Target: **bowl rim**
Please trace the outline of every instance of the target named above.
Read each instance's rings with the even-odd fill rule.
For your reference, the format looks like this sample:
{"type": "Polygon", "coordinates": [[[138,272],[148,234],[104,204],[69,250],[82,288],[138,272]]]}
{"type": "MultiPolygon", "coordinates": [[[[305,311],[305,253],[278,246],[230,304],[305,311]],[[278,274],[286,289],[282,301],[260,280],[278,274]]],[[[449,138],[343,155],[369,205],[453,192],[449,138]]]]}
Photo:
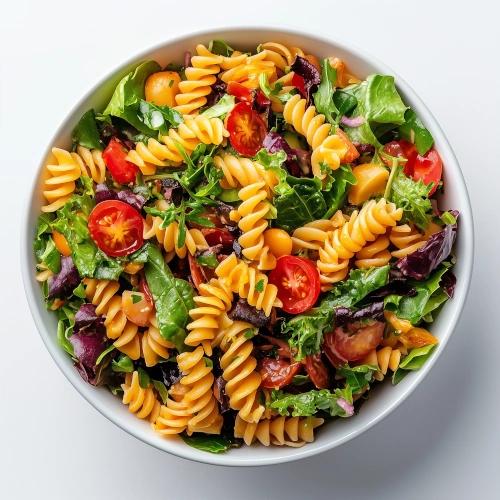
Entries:
{"type": "Polygon", "coordinates": [[[158,449],[179,457],[207,464],[226,466],[258,466],[284,463],[316,455],[341,445],[362,434],[380,422],[402,404],[421,382],[435,364],[454,331],[463,309],[470,287],[474,258],[474,228],[471,204],[464,177],[457,159],[449,142],[440,125],[420,97],[398,74],[377,58],[366,51],[346,41],[319,31],[312,33],[298,26],[262,23],[261,25],[233,25],[197,30],[173,37],[169,37],[133,55],[109,71],[87,90],[71,108],[49,140],[33,177],[24,202],[21,232],[21,263],[23,282],[28,304],[36,326],[44,344],[57,365],[74,388],[98,411],[110,421],[138,439],[158,449]],[[151,53],[168,45],[196,37],[201,38],[213,38],[221,32],[255,32],[259,31],[274,30],[279,34],[306,37],[340,48],[359,60],[375,65],[386,74],[396,76],[398,86],[409,96],[412,103],[417,103],[428,115],[427,119],[432,120],[435,139],[439,139],[441,151],[446,148],[446,156],[455,164],[451,168],[456,178],[454,182],[460,191],[459,198],[463,204],[461,208],[461,224],[468,228],[468,237],[462,242],[461,261],[464,268],[461,278],[463,284],[461,295],[453,297],[454,310],[451,320],[444,328],[444,334],[434,354],[414,376],[405,391],[386,408],[369,420],[367,424],[333,441],[322,443],[315,441],[302,448],[296,448],[285,455],[251,458],[229,456],[200,452],[186,445],[179,450],[168,450],[168,440],[163,441],[167,446],[161,446],[149,428],[146,432],[140,431],[120,420],[115,412],[92,395],[86,388],[94,389],[84,382],[73,367],[63,362],[64,352],[58,345],[54,347],[48,341],[49,332],[35,304],[39,288],[35,289],[32,270],[29,265],[29,254],[33,235],[28,231],[31,204],[37,187],[37,182],[51,148],[76,110],[113,75],[125,69],[138,59],[146,57],[151,53]]]}

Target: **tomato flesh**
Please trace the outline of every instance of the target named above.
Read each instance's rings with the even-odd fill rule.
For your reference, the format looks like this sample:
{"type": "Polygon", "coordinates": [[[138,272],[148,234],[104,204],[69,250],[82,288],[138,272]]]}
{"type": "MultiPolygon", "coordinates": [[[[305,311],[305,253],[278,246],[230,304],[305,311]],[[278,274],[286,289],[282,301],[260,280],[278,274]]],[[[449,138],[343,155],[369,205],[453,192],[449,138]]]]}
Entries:
{"type": "Polygon", "coordinates": [[[136,179],[136,176],[139,170],[136,165],[126,160],[127,152],[123,144],[118,139],[112,138],[102,155],[105,164],[114,179],[117,183],[123,184],[134,183],[136,179]]]}
{"type": "Polygon", "coordinates": [[[202,266],[197,263],[195,258],[188,252],[188,259],[190,271],[191,273],[191,277],[195,286],[199,293],[201,293],[199,286],[204,283],[208,281],[204,273],[202,266]]]}
{"type": "Polygon", "coordinates": [[[252,89],[245,86],[235,81],[230,81],[227,87],[227,93],[235,97],[241,101],[252,102],[253,98],[253,93],[252,89]]]}
{"type": "Polygon", "coordinates": [[[96,244],[106,255],[114,257],[119,257],[128,255],[139,249],[143,244],[143,221],[141,215],[131,206],[121,201],[115,200],[109,200],[100,203],[93,209],[89,216],[88,225],[89,231],[92,238],[96,244]]]}
{"type": "Polygon", "coordinates": [[[304,98],[307,98],[307,93],[305,87],[305,82],[303,77],[295,73],[294,72],[291,82],[292,86],[296,87],[304,98]]]}
{"type": "Polygon", "coordinates": [[[381,322],[376,321],[371,324],[361,328],[351,335],[346,334],[342,326],[335,329],[334,346],[341,357],[348,361],[354,361],[362,358],[366,356],[379,345],[383,337],[383,333],[385,328],[385,324],[381,322]]]}
{"type": "Polygon", "coordinates": [[[435,182],[433,188],[429,191],[429,197],[435,192],[441,179],[442,173],[442,161],[437,151],[433,150],[429,150],[423,157],[418,155],[413,166],[413,179],[417,182],[421,179],[425,185],[429,185],[431,182],[435,182]]]}
{"type": "Polygon", "coordinates": [[[346,134],[338,127],[336,133],[342,140],[346,145],[348,149],[341,163],[350,163],[360,156],[360,154],[354,145],[350,140],[346,134]]]}
{"type": "Polygon", "coordinates": [[[144,274],[143,274],[140,279],[139,285],[138,286],[138,290],[142,293],[144,294],[146,300],[151,307],[151,309],[154,309],[155,305],[154,306],[154,301],[144,274]]]}
{"type": "Polygon", "coordinates": [[[277,347],[277,353],[280,360],[287,359],[292,359],[293,357],[291,349],[288,343],[282,340],[272,337],[260,334],[260,336],[264,338],[277,347]]]}
{"type": "Polygon", "coordinates": [[[321,352],[319,352],[313,355],[307,356],[306,361],[306,370],[311,380],[317,389],[327,389],[330,385],[330,376],[327,368],[322,359],[321,352]]]}
{"type": "Polygon", "coordinates": [[[300,257],[287,255],[277,259],[277,263],[275,268],[269,275],[269,282],[278,287],[278,297],[283,303],[283,310],[287,312],[295,314],[300,313],[309,309],[315,304],[320,292],[320,287],[319,274],[313,263],[308,259],[300,257]]]}
{"type": "Polygon", "coordinates": [[[253,110],[250,102],[239,102],[228,115],[227,120],[226,127],[230,135],[230,141],[234,148],[241,154],[254,157],[263,146],[263,141],[267,134],[267,126],[257,112],[253,110]]]}
{"type": "Polygon", "coordinates": [[[324,337],[324,341],[321,347],[323,352],[331,363],[336,369],[341,365],[347,363],[347,360],[342,358],[335,348],[334,344],[335,340],[335,332],[328,332],[330,333],[325,333],[324,337]]]}
{"type": "Polygon", "coordinates": [[[224,249],[232,251],[233,243],[235,239],[233,235],[226,230],[215,228],[202,228],[201,231],[207,242],[209,246],[214,246],[219,244],[223,245],[224,249]]]}
{"type": "Polygon", "coordinates": [[[289,363],[285,361],[270,358],[264,358],[261,362],[259,371],[262,378],[261,386],[267,388],[281,388],[291,383],[292,379],[300,370],[301,366],[301,362],[289,363]]]}

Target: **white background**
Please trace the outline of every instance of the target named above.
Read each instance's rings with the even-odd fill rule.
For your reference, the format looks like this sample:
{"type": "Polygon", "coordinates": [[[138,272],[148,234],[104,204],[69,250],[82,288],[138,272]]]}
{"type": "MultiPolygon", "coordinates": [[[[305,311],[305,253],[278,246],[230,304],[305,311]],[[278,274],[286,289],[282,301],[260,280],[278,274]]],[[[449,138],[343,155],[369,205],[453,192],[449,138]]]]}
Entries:
{"type": "Polygon", "coordinates": [[[2,264],[0,370],[0,494],[5,500],[23,499],[234,498],[292,499],[296,498],[403,499],[491,499],[500,497],[500,409],[498,392],[500,337],[498,322],[499,245],[500,139],[499,4],[495,1],[346,1],[195,1],[188,2],[33,1],[2,3],[0,40],[1,62],[0,94],[1,187],[0,191],[2,240],[0,246],[2,264]],[[106,420],[73,389],[53,362],[39,337],[26,304],[19,267],[19,231],[21,207],[41,154],[53,132],[80,96],[105,74],[132,55],[172,36],[217,25],[285,23],[338,36],[376,55],[404,78],[426,102],[449,138],[464,172],[474,209],[476,233],[475,273],[465,310],[449,345],[425,381],[398,410],[369,432],[339,448],[304,461],[263,468],[230,469],[203,465],[169,456],[136,440],[106,420]]]}

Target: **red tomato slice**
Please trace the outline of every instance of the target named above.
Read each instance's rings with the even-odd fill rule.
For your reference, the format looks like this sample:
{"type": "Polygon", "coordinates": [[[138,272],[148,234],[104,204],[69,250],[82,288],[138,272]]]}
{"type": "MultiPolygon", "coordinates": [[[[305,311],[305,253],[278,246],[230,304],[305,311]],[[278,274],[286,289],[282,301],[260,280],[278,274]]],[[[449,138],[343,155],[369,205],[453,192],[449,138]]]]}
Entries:
{"type": "Polygon", "coordinates": [[[307,98],[307,93],[305,87],[305,82],[303,77],[295,73],[294,73],[291,81],[292,85],[293,86],[297,88],[304,98],[307,98]]]}
{"type": "Polygon", "coordinates": [[[301,362],[291,363],[293,364],[284,361],[271,358],[265,358],[261,360],[259,372],[262,378],[261,385],[262,387],[271,388],[281,388],[291,383],[292,379],[300,370],[301,366],[301,362]]]}
{"type": "Polygon", "coordinates": [[[233,243],[235,239],[233,235],[226,230],[215,228],[202,228],[201,231],[207,242],[209,246],[214,246],[220,244],[222,244],[224,248],[228,250],[232,250],[233,243]]]}
{"type": "Polygon", "coordinates": [[[199,285],[207,282],[208,281],[203,271],[202,267],[197,263],[195,258],[188,252],[188,260],[192,279],[195,286],[199,293],[201,293],[200,288],[199,290],[199,285]]]}
{"type": "Polygon", "coordinates": [[[330,376],[327,368],[322,359],[321,351],[317,353],[306,358],[306,370],[312,382],[313,382],[317,389],[327,389],[330,385],[330,376]]]}
{"type": "Polygon", "coordinates": [[[442,173],[442,161],[437,151],[433,150],[429,150],[423,157],[418,154],[413,167],[413,179],[417,182],[421,179],[426,186],[432,182],[436,183],[435,184],[429,193],[429,196],[435,192],[441,179],[442,173]]]}
{"type": "Polygon", "coordinates": [[[235,97],[241,101],[249,102],[253,102],[253,90],[235,81],[230,81],[227,87],[227,93],[235,97]]]}
{"type": "Polygon", "coordinates": [[[272,344],[277,346],[278,348],[277,352],[280,360],[287,359],[291,359],[293,358],[290,346],[289,346],[288,342],[272,337],[260,334],[260,336],[268,340],[272,344]]]}
{"type": "Polygon", "coordinates": [[[324,338],[324,342],[321,347],[322,351],[326,355],[328,359],[336,369],[340,367],[339,366],[347,363],[347,360],[342,358],[335,348],[334,344],[335,338],[335,332],[328,332],[330,333],[325,333],[324,338]]]}
{"type": "Polygon", "coordinates": [[[267,134],[267,127],[265,123],[256,111],[252,110],[251,103],[247,102],[239,102],[228,115],[227,120],[226,127],[230,135],[230,141],[234,148],[241,154],[254,157],[263,146],[263,141],[267,134]]]}
{"type": "Polygon", "coordinates": [[[153,310],[155,306],[155,305],[146,279],[143,273],[142,275],[139,282],[137,289],[145,295],[146,300],[153,310]]]}
{"type": "Polygon", "coordinates": [[[139,169],[136,165],[130,162],[125,159],[128,152],[124,145],[117,139],[111,139],[108,145],[104,151],[102,157],[114,180],[118,183],[123,184],[134,183],[139,169]]]}
{"type": "Polygon", "coordinates": [[[336,133],[342,140],[346,145],[348,149],[342,162],[343,163],[350,163],[360,156],[360,154],[354,145],[350,140],[346,134],[338,127],[336,133]]]}
{"type": "Polygon", "coordinates": [[[256,101],[261,108],[263,108],[267,107],[271,105],[271,101],[266,97],[260,89],[257,91],[256,101]]]}
{"type": "MultiPolygon", "coordinates": [[[[383,152],[393,157],[400,158],[405,158],[408,160],[404,166],[404,172],[407,177],[413,176],[413,166],[418,154],[417,146],[403,139],[399,141],[393,141],[386,144],[383,149],[383,152]]],[[[392,168],[392,161],[381,156],[383,163],[390,168],[392,168]]]]}
{"type": "Polygon", "coordinates": [[[351,335],[346,334],[341,326],[335,329],[334,347],[341,357],[349,361],[353,361],[361,359],[369,354],[374,349],[378,346],[383,337],[385,324],[381,322],[376,321],[373,323],[361,328],[351,335]]]}
{"type": "Polygon", "coordinates": [[[318,271],[314,265],[309,259],[293,256],[283,256],[277,259],[277,263],[275,268],[269,275],[269,282],[278,287],[278,297],[283,303],[283,310],[289,313],[297,314],[310,309],[316,301],[320,292],[320,284],[318,271]]]}
{"type": "Polygon", "coordinates": [[[106,255],[114,257],[119,257],[128,255],[139,249],[143,244],[143,221],[141,216],[138,211],[126,203],[116,200],[110,200],[99,203],[92,211],[89,216],[88,225],[89,231],[92,238],[96,244],[106,255]]]}

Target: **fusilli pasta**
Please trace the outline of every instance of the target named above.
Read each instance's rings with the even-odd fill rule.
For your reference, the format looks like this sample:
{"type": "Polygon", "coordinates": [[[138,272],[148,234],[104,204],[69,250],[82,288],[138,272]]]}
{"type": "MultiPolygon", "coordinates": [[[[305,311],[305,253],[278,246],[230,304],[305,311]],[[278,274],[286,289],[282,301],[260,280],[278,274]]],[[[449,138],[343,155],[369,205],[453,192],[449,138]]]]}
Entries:
{"type": "Polygon", "coordinates": [[[176,383],[169,391],[169,398],[166,404],[161,406],[158,416],[153,424],[153,429],[158,433],[164,436],[174,435],[182,432],[187,429],[191,416],[188,410],[186,402],[184,400],[184,395],[188,389],[176,383]]]}
{"type": "Polygon", "coordinates": [[[75,181],[81,176],[81,170],[79,165],[68,151],[53,147],[52,152],[57,161],[57,165],[53,164],[47,164],[46,168],[52,177],[45,180],[45,189],[43,193],[49,204],[41,207],[42,212],[55,212],[64,205],[73,194],[76,188],[75,181]]]}
{"type": "Polygon", "coordinates": [[[147,330],[143,333],[141,343],[142,356],[147,367],[155,366],[158,362],[159,358],[167,359],[170,357],[170,353],[169,349],[173,349],[174,345],[169,341],[164,339],[160,333],[157,327],[151,324],[147,330]]]}
{"type": "Polygon", "coordinates": [[[272,61],[266,60],[268,55],[266,50],[251,56],[247,56],[243,62],[229,69],[220,75],[221,80],[227,83],[234,81],[240,83],[245,86],[251,88],[259,87],[259,78],[261,73],[265,73],[267,75],[270,82],[274,82],[276,79],[276,69],[274,64],[272,61]]]}
{"type": "Polygon", "coordinates": [[[125,383],[121,385],[124,392],[122,403],[129,405],[129,411],[135,413],[138,418],[142,419],[149,418],[150,422],[154,423],[160,412],[161,405],[157,399],[151,386],[146,389],[144,389],[140,386],[138,372],[134,371],[133,373],[127,373],[125,379],[125,383]]]}
{"type": "Polygon", "coordinates": [[[365,246],[359,251],[356,254],[356,258],[355,265],[359,268],[381,267],[389,263],[391,257],[391,253],[388,249],[390,242],[388,237],[380,234],[374,242],[365,246]]]}
{"type": "Polygon", "coordinates": [[[347,73],[345,63],[340,59],[332,56],[329,60],[331,67],[337,69],[337,78],[335,84],[336,88],[337,87],[343,88],[351,84],[359,83],[362,81],[357,78],[347,73]]]}
{"type": "Polygon", "coordinates": [[[81,171],[81,175],[92,178],[95,183],[103,183],[106,175],[106,166],[102,157],[102,152],[97,149],[90,150],[80,145],[76,148],[76,152],[72,152],[71,155],[74,160],[79,166],[81,171]]]}
{"type": "Polygon", "coordinates": [[[404,257],[409,254],[414,252],[428,241],[431,235],[439,232],[442,228],[438,225],[431,222],[429,228],[422,234],[419,230],[415,228],[414,223],[410,222],[411,223],[398,226],[392,227],[389,238],[392,244],[398,248],[392,252],[392,256],[399,259],[404,257]]]}
{"type": "Polygon", "coordinates": [[[266,55],[265,60],[272,61],[275,66],[283,71],[294,62],[296,56],[305,57],[304,51],[297,47],[290,47],[274,42],[268,42],[260,45],[260,49],[266,51],[266,55]]]}

